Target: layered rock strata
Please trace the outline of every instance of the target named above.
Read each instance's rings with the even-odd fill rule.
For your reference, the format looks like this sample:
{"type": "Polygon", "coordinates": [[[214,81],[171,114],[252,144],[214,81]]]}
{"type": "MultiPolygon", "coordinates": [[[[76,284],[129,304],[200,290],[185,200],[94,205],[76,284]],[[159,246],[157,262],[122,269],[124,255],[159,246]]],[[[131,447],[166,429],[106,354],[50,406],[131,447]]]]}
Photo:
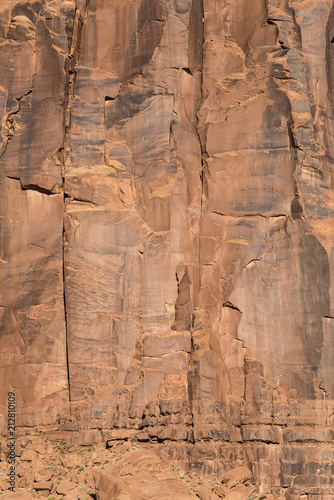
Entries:
{"type": "Polygon", "coordinates": [[[169,457],[214,476],[241,462],[251,468],[258,491],[298,498],[303,493],[313,498],[330,498],[333,494],[334,353],[332,260],[333,234],[333,61],[334,18],[332,1],[290,0],[171,0],[3,1],[0,7],[1,191],[1,274],[2,290],[1,313],[2,429],[6,430],[6,399],[8,390],[16,391],[18,427],[58,430],[88,441],[105,439],[115,427],[124,436],[133,429],[146,429],[151,439],[169,442],[169,457]]]}

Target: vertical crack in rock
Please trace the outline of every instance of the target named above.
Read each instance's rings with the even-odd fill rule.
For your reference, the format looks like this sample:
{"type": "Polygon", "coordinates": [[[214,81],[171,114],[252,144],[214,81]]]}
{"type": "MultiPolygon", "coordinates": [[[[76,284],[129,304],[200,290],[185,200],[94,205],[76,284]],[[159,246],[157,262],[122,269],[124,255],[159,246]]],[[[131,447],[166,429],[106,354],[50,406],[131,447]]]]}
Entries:
{"type": "Polygon", "coordinates": [[[63,122],[63,143],[60,152],[62,168],[63,204],[64,209],[63,220],[63,246],[62,257],[63,279],[63,292],[64,314],[66,342],[66,363],[68,387],[68,394],[70,409],[70,422],[72,418],[71,389],[69,352],[68,326],[66,292],[66,268],[65,263],[67,242],[66,241],[66,207],[68,195],[66,194],[65,175],[65,169],[66,161],[71,153],[69,143],[69,136],[71,124],[71,109],[75,86],[76,77],[75,66],[80,56],[81,40],[81,36],[84,20],[88,10],[90,0],[86,0],[85,10],[82,14],[76,5],[74,15],[72,29],[68,36],[69,52],[66,62],[66,77],[64,101],[63,122]]]}
{"type": "MultiPolygon", "coordinates": [[[[199,47],[200,60],[197,67],[190,71],[193,75],[196,69],[200,71],[200,93],[196,118],[196,131],[200,148],[201,156],[201,168],[200,175],[201,183],[200,208],[198,230],[198,284],[199,290],[201,285],[201,258],[200,254],[201,228],[201,220],[203,208],[204,159],[206,149],[199,130],[199,118],[198,114],[203,104],[203,76],[204,70],[203,66],[204,56],[204,0],[192,0],[192,13],[190,25],[190,29],[192,28],[196,34],[194,38],[199,47]]],[[[195,442],[194,401],[194,383],[195,371],[194,367],[196,363],[194,358],[195,350],[194,336],[193,336],[195,316],[194,309],[194,303],[192,303],[191,321],[190,328],[191,350],[189,354],[188,371],[188,386],[189,408],[191,416],[191,424],[192,432],[189,440],[194,444],[195,442]]],[[[196,51],[194,47],[193,51],[196,51]]]]}
{"type": "Polygon", "coordinates": [[[290,112],[291,116],[288,120],[287,123],[289,142],[290,150],[292,151],[294,167],[293,174],[295,184],[295,188],[294,197],[291,202],[291,206],[290,210],[292,220],[300,219],[304,217],[303,208],[300,191],[298,187],[297,167],[298,163],[298,154],[297,150],[302,150],[297,143],[293,131],[293,120],[291,110],[290,112]]]}
{"type": "Polygon", "coordinates": [[[326,69],[328,89],[328,98],[333,107],[333,101],[334,79],[334,5],[330,12],[326,28],[326,69]]]}
{"type": "MultiPolygon", "coordinates": [[[[71,389],[70,382],[69,359],[69,352],[68,337],[67,318],[66,295],[66,286],[65,279],[66,281],[65,270],[65,216],[63,219],[63,245],[62,258],[63,280],[63,293],[64,315],[65,328],[66,350],[66,364],[67,376],[68,388],[69,410],[70,414],[69,415],[69,420],[71,421],[72,412],[71,403],[71,389]]],[[[65,196],[64,198],[64,211],[65,209],[65,196]]]]}

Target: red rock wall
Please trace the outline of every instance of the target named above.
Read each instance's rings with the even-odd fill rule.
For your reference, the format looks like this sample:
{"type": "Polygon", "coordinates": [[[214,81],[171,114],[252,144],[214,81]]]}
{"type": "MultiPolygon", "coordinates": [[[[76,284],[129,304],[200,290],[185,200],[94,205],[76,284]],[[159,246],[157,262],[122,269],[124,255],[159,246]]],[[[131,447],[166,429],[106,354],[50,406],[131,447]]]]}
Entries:
{"type": "Polygon", "coordinates": [[[4,433],[7,390],[16,390],[19,427],[79,432],[80,439],[102,439],[113,429],[145,428],[153,439],[169,442],[170,457],[216,475],[240,461],[251,467],[260,492],[282,494],[298,499],[303,491],[315,498],[332,498],[333,486],[334,357],[332,251],[334,236],[333,156],[334,14],[331,0],[171,0],[3,1],[0,6],[1,195],[1,315],[2,427],[4,433]]]}

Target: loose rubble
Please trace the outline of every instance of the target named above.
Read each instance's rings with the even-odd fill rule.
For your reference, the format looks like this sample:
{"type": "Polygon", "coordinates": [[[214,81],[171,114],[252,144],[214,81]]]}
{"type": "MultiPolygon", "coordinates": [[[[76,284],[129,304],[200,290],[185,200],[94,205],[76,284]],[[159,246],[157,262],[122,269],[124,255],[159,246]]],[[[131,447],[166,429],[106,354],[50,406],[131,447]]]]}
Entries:
{"type": "Polygon", "coordinates": [[[258,495],[254,484],[252,484],[252,472],[244,466],[237,466],[229,471],[222,478],[200,477],[195,471],[186,472],[162,458],[163,446],[145,442],[140,435],[129,441],[114,440],[110,446],[103,443],[91,446],[72,445],[69,443],[49,440],[45,435],[29,435],[17,439],[17,459],[16,463],[17,481],[15,493],[8,491],[8,465],[6,461],[6,439],[1,440],[0,489],[1,499],[34,500],[40,498],[70,500],[109,500],[141,500],[152,499],[169,500],[172,496],[173,500],[184,500],[188,498],[199,498],[203,500],[217,500],[222,497],[228,500],[242,500],[272,498],[278,500],[283,497],[258,495]]]}

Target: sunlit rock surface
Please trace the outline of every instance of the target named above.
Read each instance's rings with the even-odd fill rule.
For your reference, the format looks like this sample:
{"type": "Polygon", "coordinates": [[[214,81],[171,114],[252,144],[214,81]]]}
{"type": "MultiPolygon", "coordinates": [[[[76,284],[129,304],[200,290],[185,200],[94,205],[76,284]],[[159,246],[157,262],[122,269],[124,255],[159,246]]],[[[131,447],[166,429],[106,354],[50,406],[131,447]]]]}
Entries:
{"type": "Polygon", "coordinates": [[[334,358],[333,269],[334,214],[333,169],[334,11],[330,0],[125,0],[29,1],[3,0],[0,5],[1,221],[1,427],[5,434],[7,391],[15,391],[19,432],[34,428],[74,435],[76,440],[105,440],[113,429],[125,435],[132,430],[144,428],[151,440],[167,442],[170,456],[185,466],[217,477],[239,464],[248,466],[259,493],[280,495],[284,498],[333,498],[334,358]]]}

